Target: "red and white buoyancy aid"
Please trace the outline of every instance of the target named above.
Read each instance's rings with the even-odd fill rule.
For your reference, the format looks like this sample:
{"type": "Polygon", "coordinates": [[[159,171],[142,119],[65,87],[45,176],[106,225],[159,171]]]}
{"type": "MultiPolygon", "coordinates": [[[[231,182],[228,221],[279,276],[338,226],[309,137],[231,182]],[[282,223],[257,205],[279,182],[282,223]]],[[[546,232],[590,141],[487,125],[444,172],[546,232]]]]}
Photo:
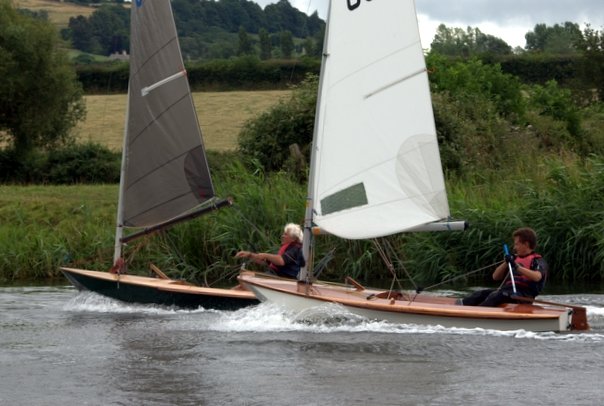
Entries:
{"type": "MultiPolygon", "coordinates": [[[[517,256],[514,261],[517,265],[527,269],[540,271],[542,274],[541,280],[537,282],[531,280],[517,271],[513,272],[514,280],[517,290],[523,293],[529,294],[534,297],[539,294],[545,283],[547,275],[547,269],[534,269],[539,267],[539,263],[534,261],[543,258],[540,254],[533,252],[532,253],[523,257],[517,256]]],[[[512,283],[511,279],[507,279],[505,285],[505,286],[512,287],[512,283]]]]}

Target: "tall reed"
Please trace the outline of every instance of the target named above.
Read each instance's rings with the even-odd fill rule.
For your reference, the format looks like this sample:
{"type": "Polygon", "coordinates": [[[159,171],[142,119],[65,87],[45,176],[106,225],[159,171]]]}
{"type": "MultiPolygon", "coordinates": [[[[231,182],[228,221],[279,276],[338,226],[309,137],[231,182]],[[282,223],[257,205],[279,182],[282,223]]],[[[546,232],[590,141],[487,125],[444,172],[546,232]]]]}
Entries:
{"type": "MultiPolygon", "coordinates": [[[[501,260],[503,243],[511,244],[511,234],[518,226],[532,226],[539,235],[539,250],[551,265],[551,279],[563,281],[604,280],[604,205],[604,162],[595,158],[572,166],[560,159],[544,162],[537,181],[528,179],[494,181],[489,174],[483,173],[483,180],[449,179],[448,188],[452,218],[468,220],[470,227],[466,232],[401,234],[381,240],[382,246],[391,247],[391,259],[400,276],[406,279],[405,269],[416,284],[424,286],[479,269],[484,270],[462,280],[480,284],[489,282],[493,264],[501,260]]],[[[160,234],[130,244],[125,252],[132,272],[146,272],[151,261],[173,277],[198,282],[234,283],[233,276],[242,264],[233,256],[239,249],[276,252],[283,226],[289,222],[303,223],[306,187],[284,172],[266,173],[257,167],[246,165],[233,154],[213,157],[220,162],[213,164],[215,185],[220,196],[233,196],[234,206],[174,227],[160,234]]],[[[74,266],[105,271],[111,266],[117,189],[117,185],[80,186],[2,186],[0,198],[0,281],[60,278],[59,266],[74,266]]],[[[349,241],[323,235],[315,240],[317,261],[334,248],[335,257],[321,275],[322,279],[341,280],[346,274],[362,280],[389,279],[390,274],[371,241],[349,241]]]]}

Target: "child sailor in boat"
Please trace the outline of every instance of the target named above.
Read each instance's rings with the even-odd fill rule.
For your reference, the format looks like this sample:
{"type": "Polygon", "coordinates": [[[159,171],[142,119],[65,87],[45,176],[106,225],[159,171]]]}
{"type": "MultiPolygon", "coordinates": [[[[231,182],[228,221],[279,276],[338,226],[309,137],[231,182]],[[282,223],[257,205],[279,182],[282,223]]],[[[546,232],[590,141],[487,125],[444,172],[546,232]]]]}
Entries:
{"type": "Polygon", "coordinates": [[[277,254],[263,253],[255,253],[247,251],[241,251],[236,254],[236,258],[248,258],[259,264],[267,265],[270,272],[278,276],[287,278],[296,279],[300,270],[305,264],[305,260],[302,251],[302,245],[303,233],[301,228],[298,224],[289,223],[284,227],[284,231],[281,237],[281,246],[277,254]]]}
{"type": "Polygon", "coordinates": [[[526,227],[517,229],[513,234],[515,256],[511,254],[506,255],[504,260],[495,270],[492,276],[495,281],[503,280],[502,285],[497,289],[491,289],[479,290],[464,298],[459,300],[458,304],[474,306],[497,306],[503,303],[522,303],[531,302],[542,290],[546,282],[548,271],[548,265],[542,257],[534,251],[537,244],[537,237],[535,231],[530,228],[526,227]],[[512,270],[513,278],[509,277],[512,270]]]}

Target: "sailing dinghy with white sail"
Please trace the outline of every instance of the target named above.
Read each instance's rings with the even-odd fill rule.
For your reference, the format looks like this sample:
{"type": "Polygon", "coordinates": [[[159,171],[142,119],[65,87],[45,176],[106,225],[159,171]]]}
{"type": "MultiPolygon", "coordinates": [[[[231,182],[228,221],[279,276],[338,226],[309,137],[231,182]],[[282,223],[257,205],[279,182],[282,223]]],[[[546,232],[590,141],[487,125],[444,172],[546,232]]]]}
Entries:
{"type": "Polygon", "coordinates": [[[117,219],[113,273],[61,267],[62,272],[76,287],[96,292],[122,301],[191,307],[234,309],[253,304],[259,303],[252,293],[238,286],[232,289],[221,289],[197,286],[169,278],[153,265],[157,278],[124,274],[123,246],[129,241],[230,204],[229,200],[216,198],[205,154],[199,126],[184,67],[171,7],[169,0],[137,0],[131,6],[130,76],[117,219]],[[140,230],[125,236],[124,228],[140,230]]]}
{"type": "MultiPolygon", "coordinates": [[[[304,241],[305,258],[311,258],[311,230],[315,225],[330,234],[347,239],[367,239],[423,229],[445,230],[462,225],[447,222],[449,211],[435,128],[427,74],[413,0],[382,1],[330,1],[318,100],[309,179],[304,241]]],[[[584,308],[554,304],[511,304],[490,308],[455,305],[455,299],[422,293],[367,289],[354,281],[341,285],[312,281],[312,271],[302,269],[299,282],[272,278],[246,271],[238,279],[261,300],[274,302],[296,312],[331,303],[339,304],[351,312],[368,318],[394,322],[508,330],[559,331],[588,329],[584,308]]]]}

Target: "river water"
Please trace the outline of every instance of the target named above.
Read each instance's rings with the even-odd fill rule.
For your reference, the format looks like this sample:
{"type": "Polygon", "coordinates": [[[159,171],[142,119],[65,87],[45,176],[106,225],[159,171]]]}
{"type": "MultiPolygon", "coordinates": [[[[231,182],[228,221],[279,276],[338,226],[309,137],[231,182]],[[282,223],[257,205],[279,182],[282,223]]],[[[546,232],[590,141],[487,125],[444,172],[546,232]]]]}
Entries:
{"type": "Polygon", "coordinates": [[[367,405],[492,405],[529,403],[535,405],[604,405],[604,294],[582,294],[543,296],[543,300],[554,300],[586,305],[592,330],[582,334],[564,334],[451,329],[371,322],[349,316],[335,306],[317,314],[291,315],[272,305],[264,304],[232,312],[200,310],[189,311],[123,304],[89,293],[81,293],[70,287],[0,287],[0,405],[367,405]]]}

